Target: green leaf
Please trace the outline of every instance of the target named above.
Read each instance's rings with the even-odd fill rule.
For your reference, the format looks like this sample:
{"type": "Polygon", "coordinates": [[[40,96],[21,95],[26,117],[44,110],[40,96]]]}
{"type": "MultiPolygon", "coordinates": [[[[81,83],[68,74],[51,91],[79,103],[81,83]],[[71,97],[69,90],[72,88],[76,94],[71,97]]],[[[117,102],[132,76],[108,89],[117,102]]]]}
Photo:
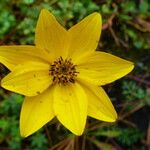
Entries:
{"type": "Polygon", "coordinates": [[[139,6],[141,13],[147,13],[149,9],[150,5],[150,4],[148,0],[141,0],[141,1],[139,6]]]}

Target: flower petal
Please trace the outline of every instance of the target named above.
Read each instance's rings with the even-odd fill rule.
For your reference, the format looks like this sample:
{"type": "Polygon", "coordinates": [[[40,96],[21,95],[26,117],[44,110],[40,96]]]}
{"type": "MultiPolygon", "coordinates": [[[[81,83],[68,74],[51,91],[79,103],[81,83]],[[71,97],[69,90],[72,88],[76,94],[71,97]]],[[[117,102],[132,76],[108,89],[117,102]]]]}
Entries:
{"type": "Polygon", "coordinates": [[[40,49],[39,49],[34,46],[31,46],[24,45],[20,46],[0,46],[0,63],[4,64],[7,67],[11,70],[13,70],[13,68],[17,65],[26,61],[30,61],[43,60],[41,59],[45,60],[49,60],[47,56],[46,51],[45,53],[40,49]]]}
{"type": "Polygon", "coordinates": [[[103,85],[114,81],[124,76],[130,72],[134,67],[133,63],[107,53],[101,52],[94,52],[94,53],[83,59],[79,62],[78,60],[77,71],[79,72],[78,77],[92,83],[92,84],[99,85],[103,85]]]}
{"type": "Polygon", "coordinates": [[[52,82],[52,79],[50,75],[49,77],[49,64],[44,63],[40,62],[26,62],[26,63],[18,65],[14,70],[1,80],[2,87],[8,90],[22,94],[26,96],[35,96],[42,92],[49,87],[49,86],[52,82]]]}
{"type": "Polygon", "coordinates": [[[51,87],[46,90],[46,91],[39,95],[34,97],[26,97],[22,106],[20,120],[20,129],[21,135],[22,137],[26,137],[30,135],[35,132],[48,122],[54,117],[53,106],[52,108],[53,103],[53,99],[52,97],[53,93],[53,88],[51,87]]]}
{"type": "Polygon", "coordinates": [[[35,38],[35,40],[36,46],[41,48],[48,52],[51,57],[52,60],[57,58],[61,56],[64,57],[66,57],[68,49],[68,34],[66,30],[59,24],[55,18],[48,10],[44,9],[43,9],[40,14],[39,19],[37,23],[35,38]]]}
{"type": "Polygon", "coordinates": [[[100,87],[90,84],[83,82],[82,82],[84,89],[88,97],[88,115],[96,119],[108,122],[112,122],[116,121],[117,117],[117,114],[109,98],[105,92],[102,87],[100,87]]]}
{"type": "Polygon", "coordinates": [[[93,52],[96,48],[98,44],[100,35],[101,34],[102,22],[101,16],[100,14],[95,12],[95,13],[92,14],[88,16],[80,22],[72,27],[73,28],[69,29],[69,34],[71,39],[70,43],[71,42],[69,49],[69,54],[70,56],[74,61],[80,57],[88,53],[89,53],[93,52]]]}
{"type": "Polygon", "coordinates": [[[67,128],[72,132],[77,135],[81,135],[83,133],[86,122],[87,114],[87,98],[85,93],[81,86],[77,83],[75,83],[75,84],[63,86],[64,85],[56,85],[54,92],[54,108],[55,114],[59,121],[67,128]]]}

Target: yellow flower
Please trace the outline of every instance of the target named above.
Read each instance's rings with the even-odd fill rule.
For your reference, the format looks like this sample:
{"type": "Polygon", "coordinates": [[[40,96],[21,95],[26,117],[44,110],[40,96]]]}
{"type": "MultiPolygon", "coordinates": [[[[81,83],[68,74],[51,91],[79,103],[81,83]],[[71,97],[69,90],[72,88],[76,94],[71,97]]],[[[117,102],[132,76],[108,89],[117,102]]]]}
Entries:
{"type": "Polygon", "coordinates": [[[130,72],[134,68],[133,63],[122,59],[107,53],[95,51],[100,37],[102,22],[100,14],[95,12],[88,16],[80,22],[68,30],[64,29],[56,20],[54,16],[46,10],[44,8],[40,14],[36,29],[35,40],[35,46],[24,45],[18,46],[0,46],[0,62],[4,64],[11,71],[1,82],[2,87],[11,91],[19,93],[26,96],[21,110],[20,123],[20,130],[23,137],[29,136],[55,117],[67,128],[76,135],[81,135],[83,132],[85,127],[87,116],[89,116],[107,122],[114,122],[117,118],[116,112],[110,100],[104,90],[99,86],[109,83],[118,79],[130,72]]]}

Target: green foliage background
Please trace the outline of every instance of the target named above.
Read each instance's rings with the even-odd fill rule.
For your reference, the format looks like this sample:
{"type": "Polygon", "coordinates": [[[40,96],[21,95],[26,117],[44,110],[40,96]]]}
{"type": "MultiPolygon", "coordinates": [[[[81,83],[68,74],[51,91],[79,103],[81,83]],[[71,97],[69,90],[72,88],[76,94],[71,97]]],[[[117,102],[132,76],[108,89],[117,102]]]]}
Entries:
{"type": "MultiPolygon", "coordinates": [[[[150,120],[149,116],[150,112],[150,0],[68,0],[0,0],[0,45],[23,44],[34,44],[34,34],[37,20],[41,9],[46,8],[52,12],[57,18],[61,24],[70,29],[70,27],[92,12],[96,11],[101,13],[103,18],[103,29],[101,38],[97,50],[102,50],[132,61],[135,63],[135,68],[133,72],[120,80],[108,85],[104,87],[108,94],[111,98],[113,103],[119,114],[119,119],[115,124],[105,123],[89,118],[88,119],[87,127],[84,135],[80,137],[76,137],[60,125],[56,119],[50,122],[48,126],[44,127],[39,131],[33,135],[25,139],[21,139],[19,132],[19,115],[23,97],[0,88],[0,150],[10,149],[11,150],[20,150],[24,149],[35,150],[62,149],[70,150],[74,149],[79,150],[93,150],[97,149],[110,150],[114,149],[121,150],[145,150],[149,149],[150,141],[150,120]]],[[[9,72],[6,68],[0,64],[0,79],[9,72]]]]}

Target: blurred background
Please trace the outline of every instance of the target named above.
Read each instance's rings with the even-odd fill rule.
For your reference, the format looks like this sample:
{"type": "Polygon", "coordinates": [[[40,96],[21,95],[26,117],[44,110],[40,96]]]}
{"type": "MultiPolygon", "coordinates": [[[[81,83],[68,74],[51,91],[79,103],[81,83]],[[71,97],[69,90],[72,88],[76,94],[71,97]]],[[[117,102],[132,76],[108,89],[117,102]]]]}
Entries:
{"type": "MultiPolygon", "coordinates": [[[[46,8],[54,14],[62,25],[68,28],[80,21],[83,18],[89,14],[96,11],[102,14],[103,20],[103,26],[101,38],[97,50],[101,50],[118,56],[134,62],[135,64],[135,69],[127,76],[111,84],[104,86],[105,89],[112,101],[118,113],[119,117],[117,122],[113,124],[98,121],[88,117],[87,126],[84,135],[80,137],[77,137],[72,134],[66,129],[55,119],[33,135],[25,139],[21,138],[19,132],[19,115],[23,97],[0,88],[0,150],[80,150],[150,150],[150,70],[150,0],[68,0],[0,0],[0,45],[29,44],[34,44],[34,33],[39,13],[42,8],[46,8]]],[[[0,63],[0,79],[4,77],[9,71],[0,63]]]]}

